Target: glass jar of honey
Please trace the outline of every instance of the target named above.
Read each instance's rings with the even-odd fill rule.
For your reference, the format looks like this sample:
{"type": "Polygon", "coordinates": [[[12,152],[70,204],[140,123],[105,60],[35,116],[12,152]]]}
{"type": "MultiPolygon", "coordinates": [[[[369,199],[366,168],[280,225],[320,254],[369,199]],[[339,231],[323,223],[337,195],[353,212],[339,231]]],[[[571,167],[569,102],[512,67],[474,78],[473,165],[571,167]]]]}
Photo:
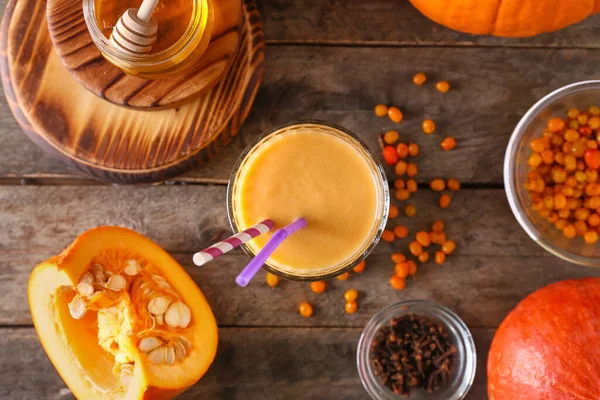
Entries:
{"type": "Polygon", "coordinates": [[[149,79],[157,79],[184,72],[194,65],[207,48],[212,35],[215,17],[213,6],[213,0],[160,0],[153,14],[158,26],[157,39],[152,48],[147,54],[134,54],[126,52],[112,45],[109,40],[112,30],[123,13],[130,8],[138,8],[142,0],[83,0],[83,10],[86,23],[92,39],[104,57],[110,62],[128,74],[140,76],[149,79]]]}

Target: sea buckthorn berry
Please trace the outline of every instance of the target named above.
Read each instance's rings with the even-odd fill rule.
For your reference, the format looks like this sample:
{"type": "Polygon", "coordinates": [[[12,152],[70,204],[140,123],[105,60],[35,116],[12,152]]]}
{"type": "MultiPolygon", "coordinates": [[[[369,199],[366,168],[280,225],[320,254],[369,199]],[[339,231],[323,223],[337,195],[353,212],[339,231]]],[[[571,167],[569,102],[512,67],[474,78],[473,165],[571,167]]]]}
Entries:
{"type": "Polygon", "coordinates": [[[587,178],[587,176],[584,172],[580,171],[576,171],[574,175],[578,183],[582,183],[586,182],[587,178]]]}
{"type": "Polygon", "coordinates": [[[390,258],[392,259],[390,260],[396,264],[407,261],[406,260],[406,258],[403,254],[399,253],[393,253],[390,258]]]}
{"type": "Polygon", "coordinates": [[[574,120],[569,121],[568,127],[572,129],[579,129],[580,125],[578,121],[576,119],[574,120]]]}
{"type": "Polygon", "coordinates": [[[588,225],[592,227],[596,227],[600,226],[600,215],[597,213],[593,213],[595,214],[591,214],[587,221],[588,225]]]}
{"type": "Polygon", "coordinates": [[[600,128],[600,117],[596,116],[594,116],[590,118],[588,122],[588,127],[591,129],[595,129],[593,130],[600,128]]]}
{"type": "Polygon", "coordinates": [[[391,130],[389,131],[388,131],[383,135],[383,139],[386,144],[391,145],[395,144],[399,139],[399,132],[391,130]]]}
{"type": "Polygon", "coordinates": [[[586,164],[589,169],[596,170],[600,168],[600,151],[596,149],[587,149],[584,153],[584,160],[586,164]]]}
{"type": "Polygon", "coordinates": [[[571,211],[568,209],[562,209],[558,211],[559,217],[559,218],[566,219],[570,217],[571,211]]]}
{"type": "Polygon", "coordinates": [[[556,221],[555,224],[554,223],[556,229],[561,230],[566,226],[567,222],[565,219],[560,219],[556,221]]]}
{"type": "Polygon", "coordinates": [[[547,209],[553,209],[554,207],[554,197],[551,195],[549,195],[544,197],[544,207],[547,209]]]}
{"type": "Polygon", "coordinates": [[[551,132],[552,137],[551,138],[551,145],[558,148],[559,147],[563,145],[564,141],[564,137],[559,134],[552,134],[551,132]]]}
{"type": "Polygon", "coordinates": [[[436,88],[439,92],[444,93],[448,92],[450,88],[450,84],[446,81],[439,81],[441,82],[437,82],[435,86],[436,88]]]}
{"type": "Polygon", "coordinates": [[[395,269],[395,274],[400,277],[402,278],[406,278],[408,276],[409,272],[409,266],[408,262],[401,262],[396,264],[395,269]]]}
{"type": "Polygon", "coordinates": [[[310,304],[306,302],[302,302],[299,306],[299,312],[303,317],[307,318],[311,317],[313,313],[313,309],[311,305],[310,304]]]}
{"type": "Polygon", "coordinates": [[[396,191],[396,196],[397,200],[403,201],[409,199],[410,197],[410,191],[407,189],[401,189],[396,191]]]}
{"type": "Polygon", "coordinates": [[[446,234],[443,232],[431,232],[430,235],[431,242],[435,244],[442,245],[445,241],[446,243],[446,234]]]}
{"type": "Polygon", "coordinates": [[[431,240],[427,232],[423,231],[419,231],[421,232],[417,232],[416,237],[416,241],[424,247],[428,247],[431,243],[431,240]]]}
{"type": "Polygon", "coordinates": [[[406,173],[409,177],[413,177],[417,175],[418,171],[418,166],[417,168],[416,164],[411,162],[412,163],[408,163],[406,173]]]}
{"type": "Polygon", "coordinates": [[[434,259],[436,264],[440,265],[443,264],[446,258],[446,254],[442,251],[439,250],[435,252],[435,254],[434,259]]]}
{"type": "Polygon", "coordinates": [[[572,108],[568,110],[567,115],[569,118],[574,119],[579,115],[580,111],[576,108],[572,108]]]}
{"type": "Polygon", "coordinates": [[[568,171],[575,171],[577,167],[577,162],[575,156],[574,156],[571,154],[566,154],[565,157],[565,169],[568,171]]]}
{"type": "Polygon", "coordinates": [[[454,191],[459,191],[461,186],[460,182],[456,179],[451,178],[451,179],[448,180],[447,185],[448,189],[454,191]]]}
{"type": "Polygon", "coordinates": [[[401,278],[394,274],[390,279],[390,284],[393,288],[397,290],[401,290],[405,288],[405,279],[403,278],[401,278]]]}
{"type": "Polygon", "coordinates": [[[412,204],[408,204],[405,208],[404,211],[405,215],[409,217],[414,217],[416,213],[416,206],[412,204]]]}
{"type": "Polygon", "coordinates": [[[560,165],[563,166],[565,165],[565,154],[561,153],[556,153],[554,157],[555,158],[555,162],[560,165]]]}
{"type": "Polygon", "coordinates": [[[409,276],[415,276],[417,272],[417,264],[412,260],[408,260],[410,261],[407,261],[409,269],[409,276]]]}
{"type": "Polygon", "coordinates": [[[456,248],[456,244],[454,241],[450,240],[447,240],[442,246],[442,251],[447,255],[452,254],[456,248]]]}
{"type": "Polygon", "coordinates": [[[398,123],[402,121],[403,119],[403,114],[399,108],[395,107],[390,107],[388,110],[388,116],[393,122],[398,123]]]}
{"type": "MultiPolygon", "coordinates": [[[[552,150],[548,149],[546,150],[544,150],[541,154],[543,163],[547,165],[552,165],[554,162],[554,154],[552,150]]],[[[584,148],[582,152],[582,155],[585,149],[585,145],[584,143],[584,148]]]]}
{"type": "Polygon", "coordinates": [[[423,73],[418,73],[413,76],[413,83],[416,85],[423,85],[426,81],[426,75],[423,73]]]}
{"type": "Polygon", "coordinates": [[[542,153],[546,148],[544,140],[540,138],[536,138],[538,139],[534,139],[530,142],[530,146],[531,150],[537,153],[542,153]]]}
{"type": "Polygon", "coordinates": [[[435,124],[433,120],[428,119],[423,121],[422,126],[424,133],[428,134],[432,134],[434,133],[436,128],[435,124]]]}
{"type": "Polygon", "coordinates": [[[589,231],[584,234],[584,241],[588,244],[593,244],[597,242],[599,237],[597,232],[593,231],[589,231]]]}
{"type": "Polygon", "coordinates": [[[418,190],[418,186],[416,181],[413,179],[408,179],[406,183],[407,190],[411,193],[413,193],[417,191],[418,190]]]}
{"type": "Polygon", "coordinates": [[[449,207],[451,202],[451,199],[449,195],[447,194],[442,194],[440,197],[439,202],[439,206],[444,209],[449,207]]]}
{"type": "Polygon", "coordinates": [[[592,170],[588,169],[585,171],[587,183],[588,182],[593,183],[597,181],[599,177],[598,171],[596,170],[592,170]]]}
{"type": "Polygon", "coordinates": [[[554,195],[554,208],[560,210],[565,208],[567,204],[567,199],[565,195],[561,193],[558,193],[554,195]]]}
{"type": "Polygon", "coordinates": [[[569,129],[565,132],[564,137],[567,142],[574,142],[578,140],[580,136],[579,132],[577,130],[571,129],[569,129]]]}
{"type": "Polygon", "coordinates": [[[446,189],[446,185],[443,179],[435,179],[430,182],[430,187],[433,191],[437,191],[440,192],[446,189]]]}
{"type": "Polygon", "coordinates": [[[567,224],[563,229],[563,235],[568,238],[573,238],[576,236],[576,232],[575,227],[571,224],[567,224]]]}
{"type": "Polygon", "coordinates": [[[592,135],[593,131],[589,126],[583,126],[579,128],[578,127],[578,131],[582,136],[589,137],[592,135]]]}
{"type": "Polygon", "coordinates": [[[424,251],[418,256],[418,260],[422,263],[424,263],[428,261],[429,259],[429,253],[424,251]]]}
{"type": "Polygon", "coordinates": [[[574,225],[576,232],[577,236],[584,236],[588,229],[587,223],[585,221],[581,221],[577,220],[579,221],[575,221],[574,225]]]}
{"type": "Polygon", "coordinates": [[[409,155],[413,157],[418,156],[420,148],[419,148],[418,144],[410,142],[408,147],[409,151],[409,155]]]}
{"type": "Polygon", "coordinates": [[[399,160],[395,166],[395,171],[396,175],[401,176],[405,175],[407,171],[408,164],[405,161],[399,160]]]}
{"type": "Polygon", "coordinates": [[[395,165],[398,161],[398,156],[396,150],[393,146],[385,146],[383,150],[383,157],[385,162],[390,165],[395,165]]]}
{"type": "Polygon", "coordinates": [[[408,230],[405,226],[399,225],[394,228],[394,233],[396,237],[401,238],[406,238],[408,235],[408,230]]]}
{"type": "Polygon", "coordinates": [[[575,218],[580,221],[587,221],[590,215],[590,210],[586,208],[580,208],[576,210],[575,211],[575,218]]]}
{"type": "Polygon", "coordinates": [[[404,180],[399,178],[394,181],[394,185],[395,189],[404,189],[406,186],[406,184],[404,180]]]}
{"type": "Polygon", "coordinates": [[[344,298],[346,302],[351,302],[356,301],[356,300],[358,297],[358,292],[354,289],[348,289],[344,294],[344,298]]]}
{"type": "Polygon", "coordinates": [[[382,234],[382,240],[392,243],[395,239],[395,236],[393,232],[389,230],[384,230],[382,234]]]}
{"type": "Polygon", "coordinates": [[[339,275],[335,278],[341,281],[344,281],[348,279],[349,277],[349,272],[345,272],[345,273],[339,275]]]}
{"type": "Polygon", "coordinates": [[[565,122],[560,118],[556,117],[549,120],[548,123],[547,127],[549,131],[554,132],[558,132],[565,128],[565,122]]]}
{"type": "Polygon", "coordinates": [[[355,313],[357,310],[357,303],[354,301],[350,301],[352,302],[346,302],[345,305],[345,309],[346,313],[351,314],[355,313]]]}
{"type": "Polygon", "coordinates": [[[404,143],[399,143],[398,145],[397,143],[396,149],[398,157],[402,159],[407,157],[409,154],[409,147],[404,143]]]}
{"type": "Polygon", "coordinates": [[[441,220],[437,220],[432,223],[432,231],[435,232],[442,232],[445,228],[445,223],[441,220]]]}
{"type": "Polygon", "coordinates": [[[310,288],[312,292],[317,293],[323,293],[326,289],[326,283],[322,281],[316,281],[310,283],[310,288]]]}
{"type": "Polygon", "coordinates": [[[388,107],[387,106],[382,104],[377,104],[379,105],[376,105],[374,110],[376,115],[379,117],[383,117],[387,115],[388,111],[388,107]]]}
{"type": "Polygon", "coordinates": [[[600,115],[600,108],[596,106],[590,106],[588,110],[590,114],[595,116],[600,115]]]}
{"type": "Polygon", "coordinates": [[[541,156],[539,153],[535,153],[531,155],[528,160],[528,165],[532,168],[537,168],[542,162],[543,161],[541,156]]]}
{"type": "Polygon", "coordinates": [[[391,205],[389,209],[388,217],[389,219],[393,219],[397,217],[399,215],[399,211],[397,207],[393,205],[391,205]]]}
{"type": "Polygon", "coordinates": [[[416,241],[414,241],[409,244],[409,251],[415,256],[419,256],[423,251],[422,245],[418,242],[416,241]]]}
{"type": "Polygon", "coordinates": [[[353,271],[356,273],[362,273],[364,270],[366,266],[366,262],[367,261],[363,260],[353,268],[353,271]]]}
{"type": "Polygon", "coordinates": [[[578,121],[580,125],[587,125],[588,121],[588,116],[585,114],[582,113],[577,116],[577,121],[578,121]]]}
{"type": "Polygon", "coordinates": [[[443,150],[445,151],[449,151],[455,148],[456,146],[456,140],[452,137],[446,137],[440,144],[443,150]]]}
{"type": "Polygon", "coordinates": [[[269,286],[273,288],[276,287],[279,281],[279,277],[269,272],[267,272],[266,278],[266,282],[268,285],[269,286]]]}

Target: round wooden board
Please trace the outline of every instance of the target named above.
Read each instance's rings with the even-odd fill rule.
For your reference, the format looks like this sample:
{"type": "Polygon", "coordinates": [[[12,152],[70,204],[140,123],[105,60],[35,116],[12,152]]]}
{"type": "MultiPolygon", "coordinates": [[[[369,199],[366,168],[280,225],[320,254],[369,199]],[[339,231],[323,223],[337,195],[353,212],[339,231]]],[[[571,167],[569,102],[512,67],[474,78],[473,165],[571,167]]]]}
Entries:
{"type": "Polygon", "coordinates": [[[196,96],[219,81],[233,60],[240,41],[240,34],[243,20],[241,0],[230,0],[220,1],[213,33],[208,47],[202,56],[188,72],[162,79],[150,80],[126,74],[106,60],[95,45],[88,31],[83,14],[83,0],[47,0],[46,13],[50,35],[56,51],[64,65],[82,85],[100,97],[113,103],[128,107],[143,109],[175,106],[190,98],[196,96]]]}
{"type": "Polygon", "coordinates": [[[104,180],[125,183],[162,181],[197,165],[216,152],[235,135],[250,109],[262,76],[264,57],[264,38],[259,13],[253,0],[245,0],[243,25],[241,32],[241,44],[223,80],[196,99],[177,108],[148,111],[133,110],[118,106],[100,98],[80,85],[63,65],[52,46],[46,22],[45,0],[9,0],[0,29],[0,71],[5,94],[13,114],[27,135],[40,147],[56,155],[84,173],[104,180]]]}

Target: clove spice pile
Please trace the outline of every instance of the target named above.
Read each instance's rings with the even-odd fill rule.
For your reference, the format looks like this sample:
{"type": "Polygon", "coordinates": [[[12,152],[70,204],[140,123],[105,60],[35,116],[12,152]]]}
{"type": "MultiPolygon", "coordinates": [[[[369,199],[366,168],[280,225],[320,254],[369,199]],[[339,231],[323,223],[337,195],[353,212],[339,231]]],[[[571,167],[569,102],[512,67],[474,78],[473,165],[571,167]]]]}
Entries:
{"type": "Polygon", "coordinates": [[[457,348],[449,342],[448,334],[444,327],[437,322],[425,316],[409,314],[391,320],[389,325],[381,327],[375,336],[371,344],[371,364],[375,375],[379,377],[381,383],[391,389],[394,393],[405,396],[410,395],[410,389],[420,387],[430,393],[437,391],[450,381],[453,363],[457,348]]]}

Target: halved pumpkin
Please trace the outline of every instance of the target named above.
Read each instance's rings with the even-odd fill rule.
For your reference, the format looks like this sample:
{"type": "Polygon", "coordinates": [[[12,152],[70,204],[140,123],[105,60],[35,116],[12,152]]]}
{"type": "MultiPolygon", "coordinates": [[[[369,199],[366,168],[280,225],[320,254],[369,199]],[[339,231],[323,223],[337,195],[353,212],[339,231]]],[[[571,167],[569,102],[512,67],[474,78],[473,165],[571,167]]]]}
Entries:
{"type": "Polygon", "coordinates": [[[180,265],[165,251],[149,239],[131,230],[118,227],[101,227],[84,232],[63,253],[38,265],[30,276],[28,295],[33,322],[43,347],[60,375],[76,397],[83,400],[104,399],[171,399],[198,381],[209,367],[215,357],[218,341],[216,321],[211,309],[198,287],[180,265]]]}

